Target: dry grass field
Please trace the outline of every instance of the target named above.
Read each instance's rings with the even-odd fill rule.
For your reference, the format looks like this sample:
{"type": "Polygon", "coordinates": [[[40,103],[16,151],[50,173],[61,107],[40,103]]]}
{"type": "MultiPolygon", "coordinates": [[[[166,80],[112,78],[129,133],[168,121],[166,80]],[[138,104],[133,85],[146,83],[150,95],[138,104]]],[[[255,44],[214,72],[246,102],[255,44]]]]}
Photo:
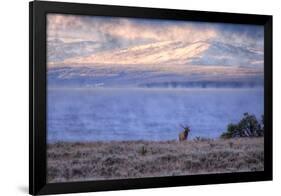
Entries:
{"type": "Polygon", "coordinates": [[[189,141],[180,142],[176,141],[162,141],[158,142],[146,141],[123,141],[78,143],[64,142],[59,142],[48,145],[47,155],[48,179],[48,183],[59,182],[94,180],[115,179],[162,176],[185,175],[213,173],[239,172],[248,171],[259,171],[264,169],[264,150],[263,137],[259,138],[219,139],[214,140],[206,139],[200,139],[189,141]]]}

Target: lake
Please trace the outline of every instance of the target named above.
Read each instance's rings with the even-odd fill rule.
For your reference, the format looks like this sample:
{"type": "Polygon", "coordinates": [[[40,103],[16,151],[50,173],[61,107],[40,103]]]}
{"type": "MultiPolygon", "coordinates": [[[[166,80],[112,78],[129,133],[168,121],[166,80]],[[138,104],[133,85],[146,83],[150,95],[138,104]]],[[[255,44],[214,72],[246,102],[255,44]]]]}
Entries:
{"type": "Polygon", "coordinates": [[[177,139],[179,132],[183,130],[180,125],[187,125],[191,128],[190,137],[193,138],[197,136],[215,138],[219,136],[226,128],[229,123],[235,123],[239,121],[245,112],[254,114],[260,119],[263,112],[263,89],[253,88],[232,88],[234,89],[210,88],[171,89],[139,88],[87,88],[61,89],[48,89],[47,104],[47,136],[48,142],[63,141],[85,141],[138,140],[152,140],[156,141],[177,139]]]}

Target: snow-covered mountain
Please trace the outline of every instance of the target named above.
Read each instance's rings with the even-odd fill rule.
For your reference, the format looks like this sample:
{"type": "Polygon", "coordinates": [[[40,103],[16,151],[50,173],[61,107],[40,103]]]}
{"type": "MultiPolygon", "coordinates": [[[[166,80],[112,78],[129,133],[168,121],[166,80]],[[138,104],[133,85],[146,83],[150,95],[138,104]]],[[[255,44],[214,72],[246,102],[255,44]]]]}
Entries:
{"type": "Polygon", "coordinates": [[[239,83],[239,86],[259,85],[263,83],[263,51],[245,46],[233,45],[216,41],[200,41],[192,43],[188,43],[177,41],[167,41],[145,44],[124,48],[118,48],[112,49],[112,47],[107,48],[96,42],[92,42],[64,43],[58,40],[54,40],[49,44],[48,51],[48,80],[50,85],[55,86],[57,85],[62,86],[66,85],[77,86],[140,86],[172,86],[180,86],[187,87],[196,83],[213,84],[225,82],[230,85],[239,83]]]}
{"type": "Polygon", "coordinates": [[[263,67],[263,49],[257,49],[241,45],[233,45],[216,41],[213,41],[208,43],[209,45],[208,49],[204,52],[200,58],[194,58],[190,60],[190,63],[196,65],[214,65],[231,66],[233,65],[249,67],[256,67],[260,68],[263,67]]]}

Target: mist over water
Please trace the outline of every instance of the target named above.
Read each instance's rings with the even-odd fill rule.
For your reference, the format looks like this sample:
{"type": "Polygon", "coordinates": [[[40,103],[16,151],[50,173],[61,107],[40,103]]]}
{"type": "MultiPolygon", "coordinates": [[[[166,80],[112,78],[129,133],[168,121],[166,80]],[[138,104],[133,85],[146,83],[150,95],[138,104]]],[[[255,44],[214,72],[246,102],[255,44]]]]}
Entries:
{"type": "Polygon", "coordinates": [[[101,88],[53,89],[49,88],[47,100],[47,136],[48,142],[61,141],[85,141],[138,140],[172,140],[177,139],[179,132],[182,131],[181,124],[190,126],[191,130],[190,137],[193,138],[197,136],[215,138],[225,131],[228,123],[237,123],[242,117],[244,112],[248,112],[256,115],[259,120],[263,112],[263,89],[259,88],[237,88],[233,89],[217,88],[208,88],[172,89],[164,88],[160,89],[154,88],[101,88]]]}

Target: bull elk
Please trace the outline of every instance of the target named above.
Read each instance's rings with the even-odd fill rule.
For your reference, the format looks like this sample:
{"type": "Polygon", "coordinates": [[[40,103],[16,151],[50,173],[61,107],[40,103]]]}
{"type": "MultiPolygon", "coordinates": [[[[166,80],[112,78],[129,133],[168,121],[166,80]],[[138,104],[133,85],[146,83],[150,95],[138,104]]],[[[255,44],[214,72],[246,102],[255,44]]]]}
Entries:
{"type": "Polygon", "coordinates": [[[180,131],[179,137],[179,141],[184,141],[188,139],[188,135],[190,131],[190,128],[188,126],[184,126],[182,125],[180,126],[184,129],[181,133],[180,131]]]}

